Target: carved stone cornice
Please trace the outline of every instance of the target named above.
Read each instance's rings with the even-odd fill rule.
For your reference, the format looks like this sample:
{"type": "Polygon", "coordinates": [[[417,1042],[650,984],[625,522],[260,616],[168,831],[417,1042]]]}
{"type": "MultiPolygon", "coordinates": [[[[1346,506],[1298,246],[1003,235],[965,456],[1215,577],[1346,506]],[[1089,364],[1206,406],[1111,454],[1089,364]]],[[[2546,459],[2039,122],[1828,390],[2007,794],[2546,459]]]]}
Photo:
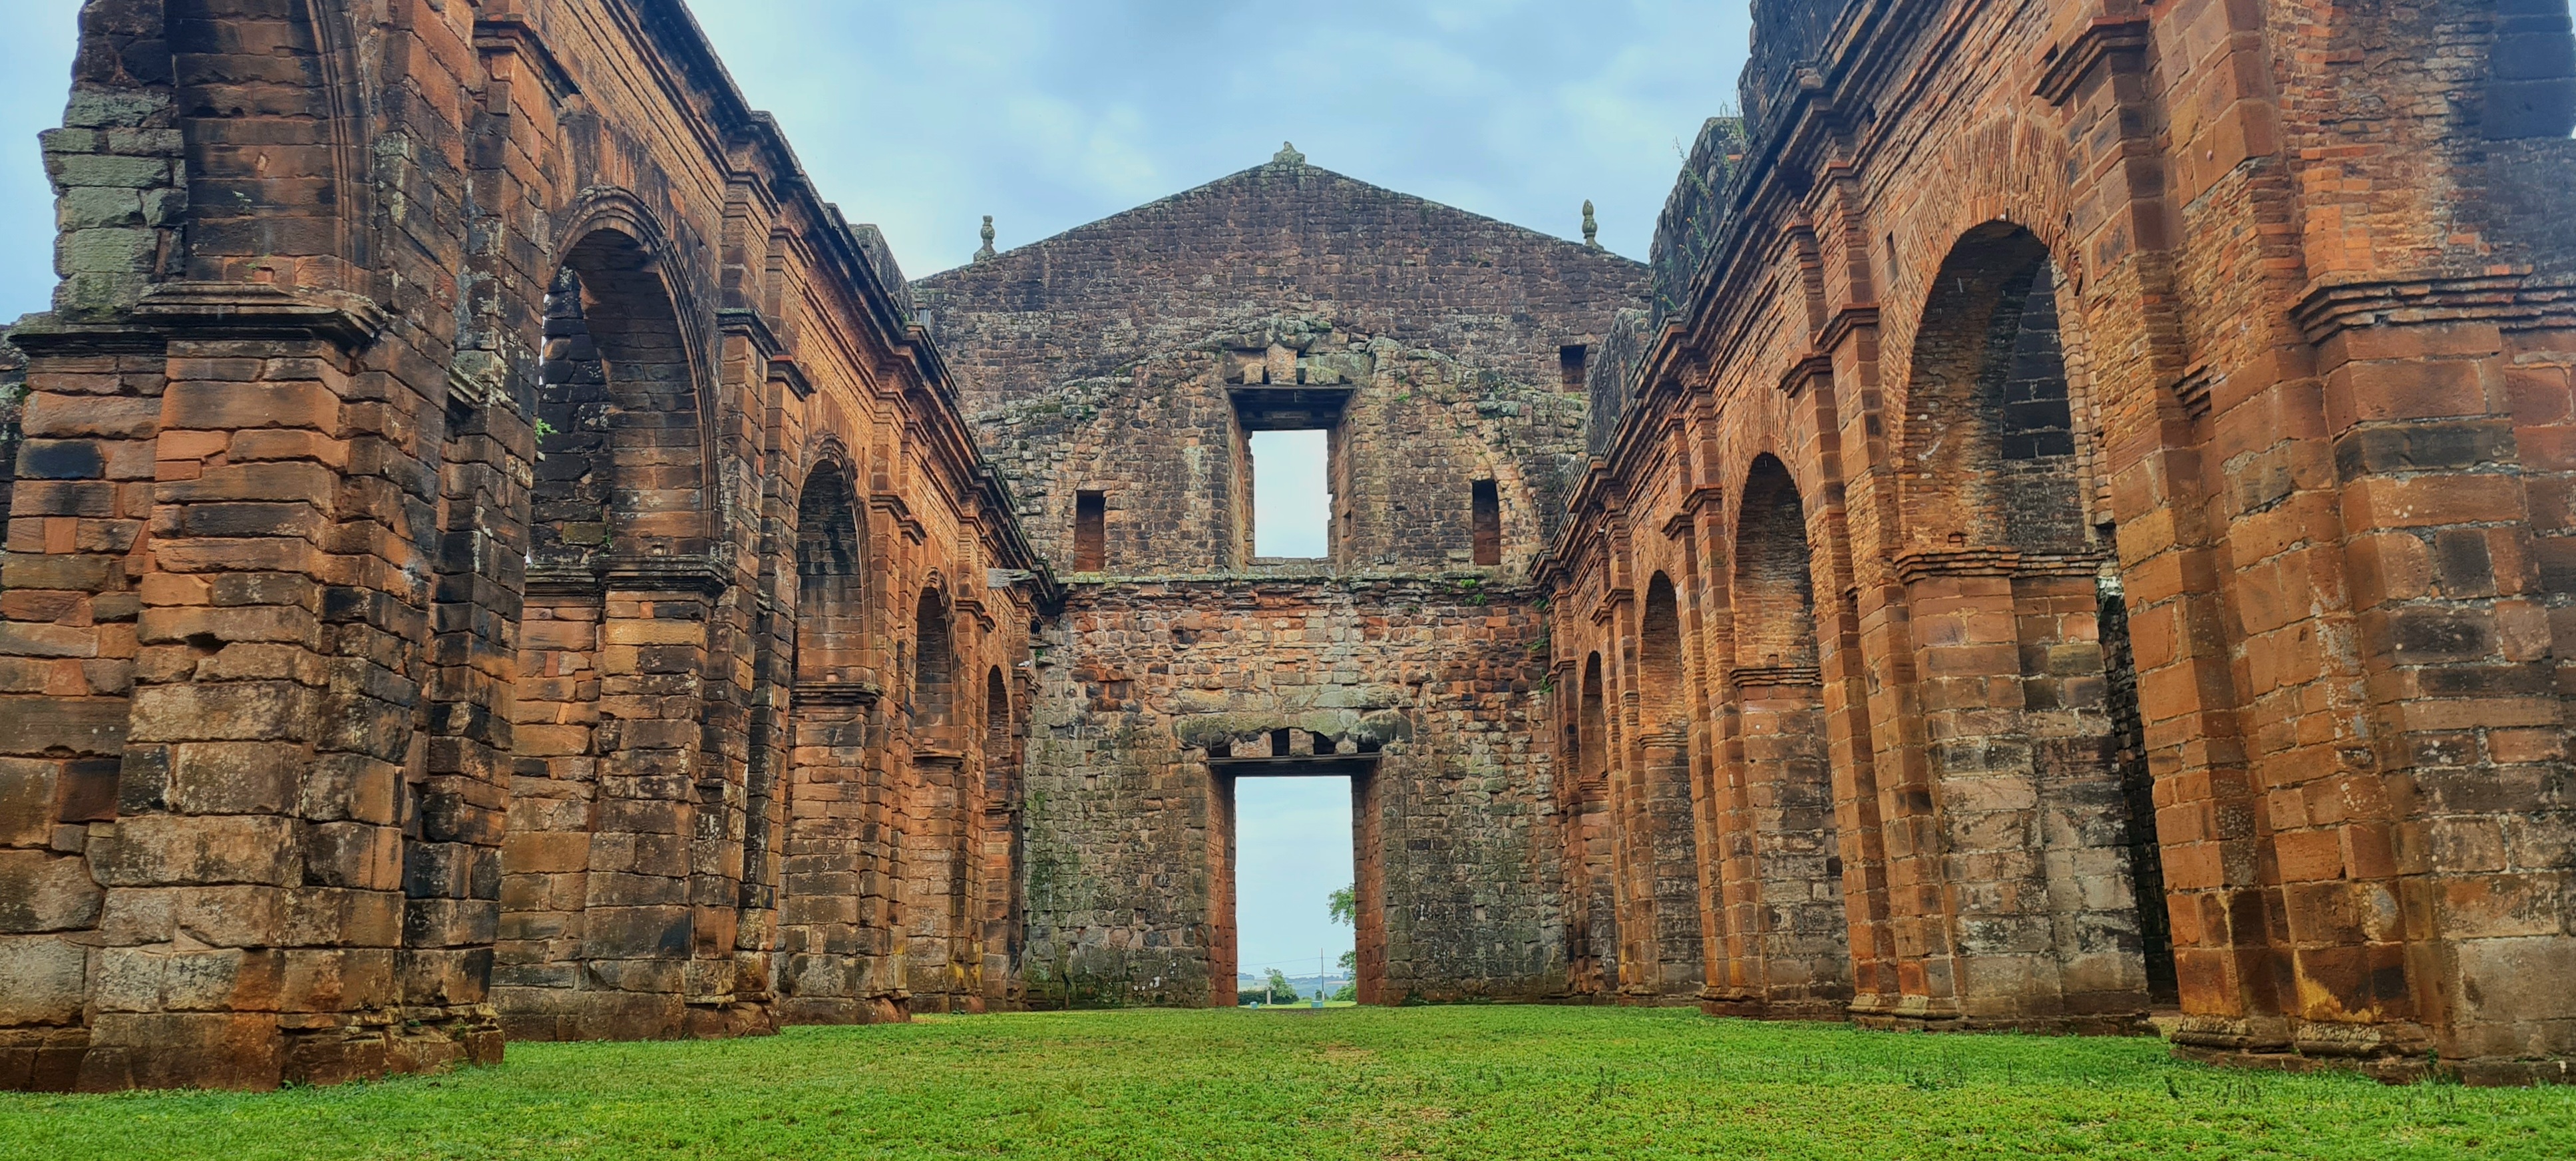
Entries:
{"type": "Polygon", "coordinates": [[[712,596],[720,595],[732,585],[731,571],[718,561],[706,558],[624,555],[600,558],[595,562],[600,590],[625,593],[712,596]]]}
{"type": "Polygon", "coordinates": [[[527,17],[515,12],[475,21],[473,45],[478,51],[487,54],[510,51],[525,60],[546,87],[553,102],[559,103],[581,91],[570,72],[550,50],[527,17]]]}
{"type": "Polygon", "coordinates": [[[2018,550],[1998,547],[1942,549],[1901,552],[1892,561],[1899,580],[1905,583],[1936,577],[2011,576],[2018,570],[2021,554],[2018,550]]]}
{"type": "Polygon", "coordinates": [[[1919,550],[1897,554],[1893,562],[1899,581],[1906,583],[1936,577],[2000,576],[2004,577],[2095,576],[2108,558],[2102,552],[2046,553],[2026,552],[2014,548],[1990,546],[1941,550],[1919,550]]]}
{"type": "Polygon", "coordinates": [[[149,288],[121,320],[97,323],[59,320],[49,315],[37,316],[10,331],[11,342],[31,355],[99,353],[143,353],[163,349],[170,340],[311,340],[328,342],[347,355],[369,347],[386,327],[388,316],[381,306],[362,296],[338,291],[280,287],[271,283],[167,282],[149,288]]]}
{"type": "Polygon", "coordinates": [[[1855,331],[1864,327],[1875,328],[1880,324],[1881,310],[1879,304],[1873,301],[1849,304],[1837,311],[1815,335],[1812,344],[1818,352],[1828,353],[1836,349],[1855,331]]]}
{"type": "Polygon", "coordinates": [[[2528,325],[2576,323],[2576,284],[2558,281],[2536,281],[2528,273],[2343,282],[2312,286],[2289,314],[2310,344],[2320,344],[2345,331],[2367,327],[2472,321],[2528,325]]]}
{"type": "Polygon", "coordinates": [[[1793,398],[1798,397],[1810,383],[1820,379],[1830,381],[1833,371],[1832,356],[1822,349],[1810,353],[1793,362],[1782,374],[1777,385],[1781,392],[1793,398]]]}
{"type": "Polygon", "coordinates": [[[2055,52],[2033,93],[2054,106],[2063,104],[2100,63],[2118,58],[2131,69],[2142,67],[2144,53],[2150,42],[2152,32],[2146,16],[2097,17],[2071,44],[2055,52]]]}
{"type": "Polygon", "coordinates": [[[911,510],[907,502],[898,494],[881,492],[870,495],[870,505],[872,509],[886,514],[897,526],[907,539],[916,544],[926,541],[926,526],[911,510]]]}
{"type": "Polygon", "coordinates": [[[801,364],[790,355],[782,353],[768,360],[769,380],[783,384],[799,401],[810,398],[815,389],[813,383],[803,370],[801,364]]]}
{"type": "Polygon", "coordinates": [[[1738,692],[1756,689],[1790,689],[1813,690],[1820,689],[1823,683],[1821,669],[1816,666],[1738,666],[1728,673],[1728,684],[1738,692]]]}
{"type": "Polygon", "coordinates": [[[595,602],[602,594],[599,574],[589,563],[531,563],[525,568],[524,593],[529,598],[586,598],[595,602]]]}
{"type": "Polygon", "coordinates": [[[791,707],[796,708],[827,706],[872,706],[883,697],[883,689],[872,681],[811,681],[796,683],[791,692],[791,707]]]}
{"type": "Polygon", "coordinates": [[[127,322],[83,322],[59,320],[52,315],[35,315],[4,331],[8,341],[32,358],[98,355],[157,354],[166,349],[166,337],[154,329],[127,322]]]}
{"type": "Polygon", "coordinates": [[[717,310],[718,329],[728,334],[739,335],[748,341],[763,359],[774,362],[785,357],[784,347],[763,313],[754,309],[736,307],[717,310]]]}
{"type": "Polygon", "coordinates": [[[1705,510],[1714,509],[1723,513],[1723,489],[1713,485],[1702,485],[1692,489],[1681,501],[1675,514],[1665,521],[1661,529],[1667,539],[1675,539],[1691,530],[1693,523],[1705,510]]]}

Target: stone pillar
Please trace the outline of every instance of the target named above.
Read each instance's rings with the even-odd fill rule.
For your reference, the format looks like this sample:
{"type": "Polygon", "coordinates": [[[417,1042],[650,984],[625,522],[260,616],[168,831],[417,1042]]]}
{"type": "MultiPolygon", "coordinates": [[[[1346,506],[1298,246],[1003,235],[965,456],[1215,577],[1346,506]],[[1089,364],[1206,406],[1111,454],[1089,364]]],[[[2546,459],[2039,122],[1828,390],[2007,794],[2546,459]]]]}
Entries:
{"type": "Polygon", "coordinates": [[[714,989],[701,962],[720,949],[729,972],[732,944],[730,910],[720,925],[701,924],[703,900],[697,891],[700,801],[696,780],[703,740],[703,680],[708,623],[715,603],[704,591],[636,585],[641,576],[611,580],[602,600],[597,807],[585,890],[582,971],[602,987],[584,999],[581,1021],[585,1038],[639,1039],[682,1035],[692,1030],[689,1001],[714,989]]]}
{"type": "Polygon", "coordinates": [[[360,299],[270,286],[165,283],[142,297],[124,324],[39,324],[19,336],[38,355],[29,420],[40,484],[16,491],[6,575],[15,669],[49,675],[6,712],[11,797],[47,831],[47,851],[26,925],[82,935],[5,939],[13,979],[37,980],[12,1022],[55,1030],[11,1036],[32,1085],[269,1087],[288,1081],[324,1082],[499,1054],[478,971],[490,946],[498,785],[463,745],[422,738],[417,715],[428,688],[466,690],[433,735],[472,738],[476,681],[435,678],[431,579],[440,536],[440,425],[407,378],[369,367],[382,316],[360,299]],[[90,887],[62,873],[77,852],[90,887]]]}
{"type": "Polygon", "coordinates": [[[2565,858],[2576,817],[2564,804],[2567,702],[2558,682],[2562,661],[2532,525],[2525,465],[2552,462],[2548,420],[2568,412],[2565,377],[2516,376],[2507,339],[2488,322],[2340,327],[2318,346],[2327,426],[2342,484],[2343,561],[2350,570],[2353,624],[2367,679],[2367,735],[2344,738],[2331,757],[2275,779],[2267,797],[2300,1003],[2296,1047],[2310,1055],[2415,1055],[2424,1044],[2445,1059],[2479,1061],[2474,1079],[2565,1078],[2563,1062],[2576,1047],[2575,872],[2565,858]]]}
{"type": "Polygon", "coordinates": [[[789,774],[792,812],[785,846],[778,955],[781,1020],[788,1023],[867,1023],[899,1018],[904,1012],[892,918],[894,886],[885,837],[891,829],[890,781],[882,767],[884,726],[873,686],[830,687],[807,683],[796,692],[789,774]]]}
{"type": "Polygon", "coordinates": [[[599,810],[598,756],[600,613],[595,584],[584,578],[533,578],[522,624],[513,720],[514,755],[503,857],[503,909],[492,982],[504,1029],[514,1040],[582,1039],[579,993],[590,987],[581,966],[594,832],[599,810]]]}

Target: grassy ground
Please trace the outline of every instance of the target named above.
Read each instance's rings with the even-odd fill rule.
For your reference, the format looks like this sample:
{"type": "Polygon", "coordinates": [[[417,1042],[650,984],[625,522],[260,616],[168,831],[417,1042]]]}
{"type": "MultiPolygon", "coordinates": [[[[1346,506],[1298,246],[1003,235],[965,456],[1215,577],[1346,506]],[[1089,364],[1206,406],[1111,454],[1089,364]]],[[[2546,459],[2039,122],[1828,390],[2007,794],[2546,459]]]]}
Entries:
{"type": "Polygon", "coordinates": [[[1427,1158],[1912,1158],[1993,1156],[2564,1159],[2576,1156],[2576,1089],[2389,1088],[2356,1078],[2219,1071],[2172,1063],[2154,1039],[1868,1034],[1843,1028],[1713,1020],[1685,1011],[1461,1006],[1289,1013],[1147,1011],[958,1017],[865,1028],[798,1028],[774,1038],[727,1042],[512,1046],[506,1066],[445,1076],[257,1095],[0,1096],[0,1157],[53,1159],[650,1157],[1427,1158]]]}

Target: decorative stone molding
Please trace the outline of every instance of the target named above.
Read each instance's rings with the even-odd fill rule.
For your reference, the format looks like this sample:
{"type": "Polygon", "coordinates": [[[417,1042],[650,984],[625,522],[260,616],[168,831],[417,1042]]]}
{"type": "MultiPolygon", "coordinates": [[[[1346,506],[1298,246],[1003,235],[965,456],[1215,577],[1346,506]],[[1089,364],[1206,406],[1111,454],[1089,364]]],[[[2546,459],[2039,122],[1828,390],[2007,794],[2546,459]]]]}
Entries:
{"type": "Polygon", "coordinates": [[[2528,273],[2507,274],[2445,278],[2356,281],[2314,285],[2290,311],[2290,317],[2310,343],[2321,343],[2347,330],[2376,326],[2479,322],[2528,327],[2576,325],[2576,282],[2534,278],[2528,273]]]}
{"type": "Polygon", "coordinates": [[[1728,673],[1728,684],[1740,693],[1768,689],[1813,691],[1823,685],[1821,669],[1815,666],[1738,666],[1728,673]]]}
{"type": "Polygon", "coordinates": [[[2054,52],[2033,93],[2053,106],[2062,105],[2097,67],[2107,62],[2128,72],[2142,67],[2152,30],[2145,16],[2096,17],[2071,44],[2054,52]]]}

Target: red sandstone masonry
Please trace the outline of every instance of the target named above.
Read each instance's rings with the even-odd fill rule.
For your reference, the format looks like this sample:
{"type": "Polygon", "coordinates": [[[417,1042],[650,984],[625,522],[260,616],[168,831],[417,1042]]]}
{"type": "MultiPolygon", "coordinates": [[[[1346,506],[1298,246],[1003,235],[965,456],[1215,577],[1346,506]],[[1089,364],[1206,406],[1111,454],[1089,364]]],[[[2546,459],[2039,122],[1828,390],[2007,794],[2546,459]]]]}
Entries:
{"type": "MultiPolygon", "coordinates": [[[[926,591],[955,612],[957,671],[1009,670],[1044,582],[975,459],[883,245],[817,200],[767,122],[746,111],[678,6],[485,3],[165,9],[157,0],[88,3],[70,113],[45,146],[64,208],[57,310],[21,326],[30,388],[0,580],[0,978],[0,1084],[44,1088],[316,1083],[498,1058],[504,1028],[516,1036],[712,1035],[1009,998],[1017,966],[964,937],[930,945],[941,963],[915,999],[897,969],[903,908],[1012,876],[967,856],[992,811],[915,777],[914,599],[926,591]],[[880,819],[843,850],[799,834],[797,733],[837,713],[871,722],[844,760],[880,819]],[[873,878],[880,907],[833,930],[858,972],[797,975],[796,892],[844,890],[817,862],[873,878]],[[838,565],[798,535],[808,511],[843,534],[838,565]],[[802,680],[793,661],[801,637],[838,662],[802,680]],[[836,566],[849,591],[808,595],[794,579],[836,566]],[[843,482],[815,507],[796,498],[824,475],[843,482]],[[648,58],[671,87],[626,87],[648,58]]],[[[1007,780],[1010,754],[986,754],[978,698],[957,709],[951,761],[1007,780]]]]}
{"type": "Polygon", "coordinates": [[[1362,998],[1617,1000],[1901,1027],[2129,1028],[2172,987],[2183,1055],[2498,1082],[2567,1079],[2576,1048],[2567,691],[2576,620],[2576,227],[2570,27],[2553,3],[1762,2],[1742,125],[1711,125],[1652,268],[1348,180],[1294,155],[922,283],[945,355],[878,237],[818,200],[769,121],[745,109],[681,7],[659,0],[271,5],[89,0],[66,122],[43,139],[60,221],[56,307],[12,332],[27,361],[0,568],[0,1085],[46,1089],[327,1082],[497,1058],[504,1037],[705,1036],[1029,1002],[1224,1002],[1232,967],[1231,778],[1318,761],[1354,772],[1362,998]],[[1332,561],[1253,561],[1247,432],[1301,421],[1335,430],[1332,561]],[[1566,391],[1567,346],[1641,354],[1593,360],[1588,393],[1566,391]],[[1092,570],[1061,594],[1037,549],[1092,570]]]}
{"type": "MultiPolygon", "coordinates": [[[[1732,486],[1765,454],[1840,517],[1809,526],[1815,594],[1851,609],[1844,643],[1870,695],[1844,704],[1864,729],[1832,753],[1840,822],[1880,815],[1868,836],[1842,834],[1847,888],[1884,853],[1893,987],[1859,986],[1851,1012],[1866,1020],[2046,1023],[2113,1017],[2146,1001],[2122,894],[2125,837],[2084,827],[2125,758],[2096,739],[2127,711],[2108,703],[2096,603],[2122,598],[2165,894],[2183,1013],[2178,1051],[2406,1074],[2430,1054],[2475,1080],[2563,1078],[2569,1053],[2562,1002],[2484,979],[2541,979],[2576,945],[2561,881],[2503,836],[2561,833],[2563,696],[2551,673],[2561,580],[2544,564],[2557,513],[2558,319],[2571,253],[2547,214],[2504,210],[2569,164],[2564,125],[2519,102],[2546,85],[2558,110],[2575,81],[2489,48],[2569,32],[2554,7],[2134,4],[1852,6],[1831,49],[1773,35],[1769,52],[1822,55],[1749,132],[1768,168],[1734,194],[1722,244],[1637,383],[1639,393],[1543,574],[1566,605],[1607,608],[1656,566],[1595,527],[1665,523],[1693,510],[1664,465],[1693,444],[1716,449],[1703,486],[1732,486]],[[1993,273],[2053,268],[2073,452],[2060,485],[2043,485],[2010,439],[2021,357],[1989,320],[2017,308],[1993,273]],[[1812,260],[1827,276],[1800,286],[1777,272],[1812,260]],[[1989,366],[2007,393],[1978,409],[1989,366]],[[2350,119],[2363,103],[2412,114],[2350,119]]],[[[1598,635],[1560,637],[1559,666],[1629,647],[1617,617],[1598,635]]],[[[1713,591],[1719,649],[1742,647],[1747,594],[1713,591]]],[[[1750,723],[1766,702],[1721,688],[1709,712],[1750,723]]],[[[1754,866],[1720,859],[1714,898],[1741,898],[1754,866]]],[[[1712,972],[1712,1004],[1742,1006],[1749,976],[1712,972]]],[[[1872,908],[1852,909],[1853,964],[1870,961],[1872,908]]]]}

